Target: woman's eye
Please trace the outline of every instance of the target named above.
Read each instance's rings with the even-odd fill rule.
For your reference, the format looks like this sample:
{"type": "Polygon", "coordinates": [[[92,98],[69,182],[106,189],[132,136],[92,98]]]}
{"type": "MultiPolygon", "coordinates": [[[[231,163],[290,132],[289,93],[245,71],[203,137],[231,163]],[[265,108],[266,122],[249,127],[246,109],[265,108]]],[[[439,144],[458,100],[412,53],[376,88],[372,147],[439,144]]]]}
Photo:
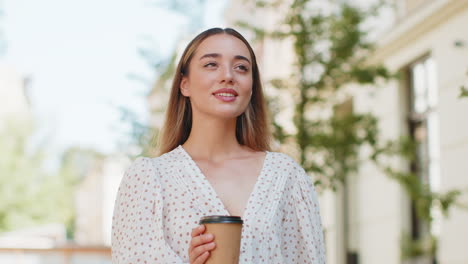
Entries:
{"type": "Polygon", "coordinates": [[[211,62],[206,64],[205,63],[204,67],[213,67],[217,66],[217,64],[213,62],[211,62]]]}
{"type": "Polygon", "coordinates": [[[247,66],[243,65],[240,65],[236,67],[242,71],[247,72],[249,70],[247,66]]]}

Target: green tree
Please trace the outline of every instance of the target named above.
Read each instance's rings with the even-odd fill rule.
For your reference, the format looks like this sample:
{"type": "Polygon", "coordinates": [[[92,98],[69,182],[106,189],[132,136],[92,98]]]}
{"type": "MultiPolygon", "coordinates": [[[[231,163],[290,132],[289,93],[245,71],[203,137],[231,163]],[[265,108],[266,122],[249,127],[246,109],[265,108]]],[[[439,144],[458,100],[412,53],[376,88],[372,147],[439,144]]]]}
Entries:
{"type": "Polygon", "coordinates": [[[9,121],[1,123],[0,135],[0,232],[38,225],[43,223],[54,222],[64,223],[70,231],[73,224],[73,190],[76,179],[76,175],[70,164],[65,163],[57,173],[48,172],[43,168],[46,150],[45,146],[32,149],[30,145],[30,139],[34,131],[32,124],[9,121]]]}
{"type": "MultiPolygon", "coordinates": [[[[294,0],[288,9],[278,31],[267,31],[241,22],[240,25],[254,30],[259,38],[292,39],[294,52],[296,56],[293,73],[288,80],[280,79],[272,80],[270,84],[279,89],[288,89],[294,96],[295,108],[293,120],[297,133],[287,133],[278,122],[274,119],[275,136],[281,143],[293,141],[299,151],[299,160],[305,170],[315,175],[316,183],[319,187],[335,189],[339,184],[345,181],[345,177],[357,170],[359,147],[368,144],[375,145],[377,141],[377,120],[372,114],[358,114],[353,112],[351,107],[348,112],[319,118],[310,116],[310,111],[319,112],[332,109],[340,109],[347,100],[340,100],[336,95],[341,93],[345,85],[353,83],[366,84],[375,84],[379,79],[386,80],[392,76],[383,65],[372,65],[367,62],[373,50],[373,45],[368,36],[368,32],[362,28],[367,19],[377,13],[377,7],[364,10],[342,2],[323,1],[322,6],[312,5],[313,1],[303,0],[294,0]],[[290,80],[298,80],[292,86],[290,80]]],[[[270,3],[263,1],[256,1],[257,5],[263,8],[276,8],[286,4],[283,0],[270,3]]],[[[279,109],[273,106],[272,109],[279,109]]]]}
{"type": "MultiPolygon", "coordinates": [[[[258,7],[285,11],[284,19],[276,26],[278,30],[270,31],[242,22],[238,24],[255,32],[258,39],[292,39],[295,59],[293,74],[287,79],[272,80],[270,84],[278,89],[287,89],[294,97],[295,108],[293,121],[296,129],[296,133],[287,133],[281,124],[274,118],[275,137],[281,143],[294,144],[299,151],[299,161],[306,171],[314,175],[316,185],[322,189],[334,189],[347,182],[347,178],[356,173],[361,162],[359,154],[362,147],[369,146],[372,154],[367,158],[373,161],[391,178],[397,181],[408,194],[415,206],[418,216],[429,223],[433,220],[430,212],[431,208],[438,207],[446,216],[451,206],[456,205],[461,190],[450,190],[444,193],[433,192],[417,175],[407,170],[397,170],[386,161],[396,158],[408,160],[408,165],[416,160],[414,142],[407,137],[383,143],[379,136],[377,117],[371,113],[354,113],[350,96],[342,96],[350,84],[360,84],[357,89],[377,89],[378,83],[398,76],[389,72],[384,66],[368,63],[375,48],[368,36],[369,32],[364,25],[368,20],[376,15],[384,3],[380,2],[366,10],[352,5],[347,1],[321,1],[319,6],[317,1],[305,0],[295,0],[286,8],[289,2],[278,0],[274,1],[254,1],[258,7]],[[310,113],[332,113],[321,115],[311,115],[310,113]]],[[[427,243],[423,241],[402,241],[402,252],[407,255],[420,254],[435,256],[436,241],[432,240],[427,243]]],[[[274,112],[272,116],[279,116],[278,98],[272,98],[270,103],[274,112]]],[[[466,88],[462,88],[462,96],[467,96],[466,88]]]]}

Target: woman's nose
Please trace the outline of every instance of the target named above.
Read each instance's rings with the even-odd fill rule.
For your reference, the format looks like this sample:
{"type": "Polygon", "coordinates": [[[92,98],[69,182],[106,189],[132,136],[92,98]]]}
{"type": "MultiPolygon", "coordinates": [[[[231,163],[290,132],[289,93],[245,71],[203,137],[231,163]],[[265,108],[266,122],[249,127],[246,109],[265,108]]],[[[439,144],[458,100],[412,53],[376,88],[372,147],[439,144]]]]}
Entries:
{"type": "Polygon", "coordinates": [[[222,81],[227,82],[232,82],[234,77],[233,76],[232,69],[229,67],[223,67],[221,74],[221,77],[222,81]]]}

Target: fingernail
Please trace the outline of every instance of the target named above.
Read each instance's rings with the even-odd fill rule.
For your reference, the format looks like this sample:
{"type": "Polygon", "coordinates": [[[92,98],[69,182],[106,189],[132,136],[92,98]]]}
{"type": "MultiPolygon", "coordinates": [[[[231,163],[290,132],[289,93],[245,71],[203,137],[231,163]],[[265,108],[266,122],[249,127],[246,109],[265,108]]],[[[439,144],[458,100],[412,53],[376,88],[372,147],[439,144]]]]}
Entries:
{"type": "Polygon", "coordinates": [[[212,234],[208,234],[205,236],[209,239],[212,239],[213,237],[213,235],[212,234]]]}

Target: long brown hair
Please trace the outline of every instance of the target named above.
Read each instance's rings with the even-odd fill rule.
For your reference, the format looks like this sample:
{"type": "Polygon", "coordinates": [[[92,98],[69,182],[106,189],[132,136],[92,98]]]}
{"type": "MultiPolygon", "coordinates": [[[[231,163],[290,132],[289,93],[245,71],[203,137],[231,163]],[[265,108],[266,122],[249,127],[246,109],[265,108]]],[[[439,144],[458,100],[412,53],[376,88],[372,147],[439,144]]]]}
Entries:
{"type": "Polygon", "coordinates": [[[241,40],[247,47],[250,53],[252,60],[252,73],[253,83],[251,99],[244,113],[237,117],[236,126],[236,137],[239,143],[257,151],[263,151],[270,150],[270,144],[271,134],[269,130],[266,105],[258,67],[253,50],[245,38],[235,30],[230,28],[211,28],[197,35],[188,45],[183,53],[176,70],[173,82],[164,124],[160,133],[158,143],[159,155],[170,151],[182,144],[188,139],[191,130],[192,122],[192,111],[189,99],[181,94],[180,87],[183,75],[188,75],[189,65],[194,54],[201,42],[212,35],[221,34],[227,34],[235,37],[241,40]]]}

